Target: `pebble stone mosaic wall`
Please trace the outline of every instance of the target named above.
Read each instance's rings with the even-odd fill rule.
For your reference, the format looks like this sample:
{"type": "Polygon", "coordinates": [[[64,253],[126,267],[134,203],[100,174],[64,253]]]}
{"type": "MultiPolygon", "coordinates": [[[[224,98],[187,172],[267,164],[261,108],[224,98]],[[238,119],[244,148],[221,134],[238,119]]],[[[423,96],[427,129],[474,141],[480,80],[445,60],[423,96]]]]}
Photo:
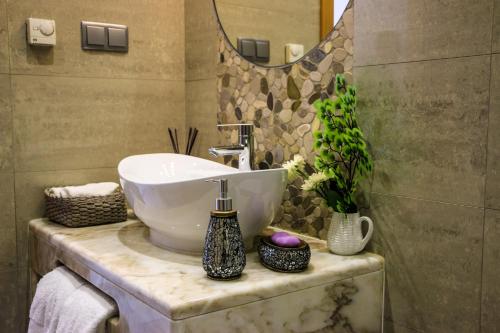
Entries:
{"type": "MultiPolygon", "coordinates": [[[[239,55],[227,39],[219,23],[218,27],[219,49],[219,62],[217,68],[218,106],[218,124],[253,123],[256,142],[256,162],[258,169],[264,169],[280,167],[282,163],[293,158],[294,154],[301,154],[311,165],[314,160],[313,137],[311,133],[321,127],[312,104],[319,98],[334,98],[334,82],[336,74],[343,73],[348,82],[352,82],[353,48],[353,2],[351,1],[333,31],[314,49],[298,62],[280,67],[264,67],[248,62],[239,55]]],[[[301,190],[302,180],[298,179],[288,186],[284,196],[284,201],[273,223],[274,225],[324,239],[326,238],[331,212],[315,195],[301,190]]],[[[237,132],[233,130],[221,130],[222,141],[237,143],[237,132]]],[[[237,168],[238,159],[229,157],[223,161],[237,168]]]]}

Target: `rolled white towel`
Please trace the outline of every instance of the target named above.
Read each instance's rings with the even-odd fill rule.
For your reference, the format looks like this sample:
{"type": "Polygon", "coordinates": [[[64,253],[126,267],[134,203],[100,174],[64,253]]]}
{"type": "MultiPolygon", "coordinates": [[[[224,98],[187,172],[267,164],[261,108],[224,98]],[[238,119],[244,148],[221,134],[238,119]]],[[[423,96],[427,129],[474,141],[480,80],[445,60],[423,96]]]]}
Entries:
{"type": "Polygon", "coordinates": [[[49,195],[63,198],[82,197],[100,196],[104,196],[112,194],[119,186],[119,184],[112,182],[104,182],[100,183],[92,183],[80,186],[53,187],[48,190],[49,195]]]}
{"type": "Polygon", "coordinates": [[[75,332],[82,333],[88,333],[105,332],[106,321],[112,317],[116,316],[118,312],[116,306],[113,300],[90,284],[84,284],[68,297],[57,320],[51,321],[48,332],[61,333],[75,332]]]}
{"type": "Polygon", "coordinates": [[[67,333],[71,332],[80,333],[90,333],[105,332],[106,321],[117,314],[117,307],[113,300],[107,296],[65,267],[61,266],[46,275],[39,281],[35,295],[30,310],[30,320],[28,333],[67,333]]]}
{"type": "Polygon", "coordinates": [[[30,320],[29,323],[28,333],[46,333],[45,327],[37,323],[32,320],[30,320]]]}
{"type": "Polygon", "coordinates": [[[44,276],[38,283],[36,291],[30,310],[30,320],[28,333],[46,332],[52,318],[58,317],[67,298],[86,282],[64,266],[60,266],[44,276]]]}

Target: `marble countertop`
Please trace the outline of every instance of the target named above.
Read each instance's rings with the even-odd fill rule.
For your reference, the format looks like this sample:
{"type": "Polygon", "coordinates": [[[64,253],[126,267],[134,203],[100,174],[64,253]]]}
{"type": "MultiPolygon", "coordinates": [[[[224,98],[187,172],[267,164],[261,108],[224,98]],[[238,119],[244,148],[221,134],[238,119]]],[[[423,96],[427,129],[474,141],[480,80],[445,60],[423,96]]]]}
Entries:
{"type": "Polygon", "coordinates": [[[291,292],[305,289],[381,270],[384,264],[383,257],[369,253],[363,253],[355,256],[345,257],[334,255],[328,252],[324,241],[304,236],[299,236],[310,244],[312,252],[311,262],[307,271],[301,273],[287,274],[270,271],[261,265],[256,252],[247,254],[247,265],[240,280],[224,282],[211,280],[207,278],[201,264],[201,257],[178,254],[158,248],[149,242],[148,228],[138,220],[131,220],[121,223],[82,228],[69,228],[52,223],[45,219],[30,221],[30,231],[38,240],[46,242],[57,250],[102,276],[172,320],[179,320],[282,295],[291,292]]]}

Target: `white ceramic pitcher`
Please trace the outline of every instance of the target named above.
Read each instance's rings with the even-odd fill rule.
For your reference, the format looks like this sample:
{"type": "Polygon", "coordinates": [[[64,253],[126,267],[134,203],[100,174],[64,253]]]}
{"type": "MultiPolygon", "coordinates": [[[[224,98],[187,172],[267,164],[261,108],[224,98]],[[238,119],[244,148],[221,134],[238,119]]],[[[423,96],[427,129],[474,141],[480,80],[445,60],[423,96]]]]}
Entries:
{"type": "Polygon", "coordinates": [[[327,243],[329,250],[333,253],[341,255],[353,255],[363,250],[371,238],[373,233],[373,223],[371,219],[367,217],[360,217],[359,213],[346,214],[334,212],[328,232],[327,243]],[[362,231],[362,222],[368,222],[368,233],[363,238],[362,231]]]}

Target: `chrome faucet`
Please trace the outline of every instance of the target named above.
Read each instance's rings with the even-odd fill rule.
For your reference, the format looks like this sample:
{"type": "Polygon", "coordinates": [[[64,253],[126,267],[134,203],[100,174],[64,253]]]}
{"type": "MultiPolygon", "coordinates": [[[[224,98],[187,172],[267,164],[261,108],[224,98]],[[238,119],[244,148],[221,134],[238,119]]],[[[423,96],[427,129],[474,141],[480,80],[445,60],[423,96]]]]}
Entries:
{"type": "Polygon", "coordinates": [[[216,125],[219,127],[238,127],[238,144],[233,146],[228,146],[212,147],[208,149],[209,154],[215,157],[226,156],[230,156],[239,155],[239,170],[246,171],[254,170],[254,147],[253,124],[229,124],[227,125],[216,125]]]}

